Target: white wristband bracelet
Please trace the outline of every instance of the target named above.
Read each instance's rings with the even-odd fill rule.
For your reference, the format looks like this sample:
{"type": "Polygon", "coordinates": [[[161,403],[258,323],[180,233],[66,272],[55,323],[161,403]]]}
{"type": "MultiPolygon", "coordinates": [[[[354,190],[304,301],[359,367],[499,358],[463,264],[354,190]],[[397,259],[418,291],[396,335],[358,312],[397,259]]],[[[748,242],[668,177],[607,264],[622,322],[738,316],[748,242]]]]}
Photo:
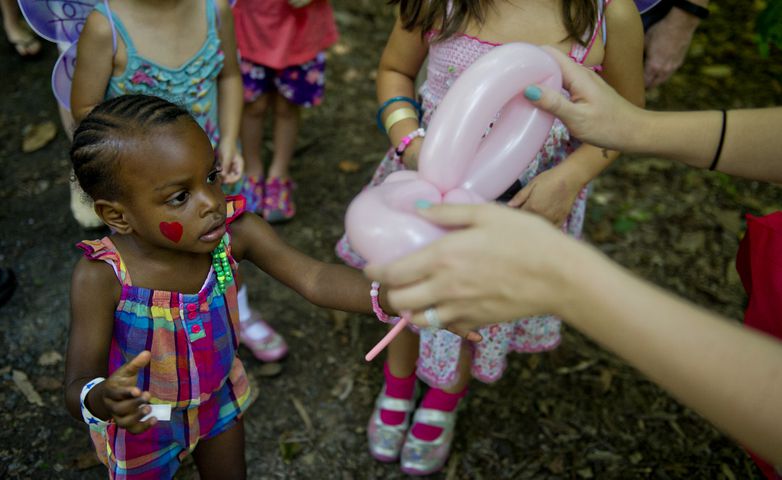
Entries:
{"type": "Polygon", "coordinates": [[[80,395],[80,408],[84,422],[91,426],[100,426],[107,423],[109,423],[93,415],[88,409],[85,403],[86,398],[90,390],[105,380],[103,377],[97,377],[86,383],[82,389],[80,395]]]}

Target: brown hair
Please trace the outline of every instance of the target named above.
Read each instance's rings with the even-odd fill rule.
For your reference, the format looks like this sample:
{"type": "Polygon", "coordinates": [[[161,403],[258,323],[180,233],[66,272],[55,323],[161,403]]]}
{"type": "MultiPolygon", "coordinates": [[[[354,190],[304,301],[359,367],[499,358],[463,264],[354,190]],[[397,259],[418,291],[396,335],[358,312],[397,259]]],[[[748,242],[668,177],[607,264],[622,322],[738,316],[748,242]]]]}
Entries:
{"type": "MultiPolygon", "coordinates": [[[[393,5],[399,4],[400,16],[403,28],[409,31],[419,28],[423,35],[432,30],[435,25],[440,25],[439,32],[434,36],[435,40],[443,40],[462,30],[467,22],[471,20],[483,25],[486,12],[493,4],[493,0],[388,0],[388,4],[393,5]]],[[[587,33],[593,33],[592,29],[597,21],[598,11],[597,0],[562,0],[562,14],[568,35],[579,43],[586,46],[587,41],[583,39],[587,33]]]]}

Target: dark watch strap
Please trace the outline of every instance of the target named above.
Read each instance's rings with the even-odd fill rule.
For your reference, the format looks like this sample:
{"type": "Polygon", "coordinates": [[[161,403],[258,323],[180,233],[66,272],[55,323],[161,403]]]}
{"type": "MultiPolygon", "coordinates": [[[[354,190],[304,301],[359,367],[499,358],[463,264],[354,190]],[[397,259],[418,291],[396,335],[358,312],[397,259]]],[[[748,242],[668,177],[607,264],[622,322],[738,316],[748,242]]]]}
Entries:
{"type": "Polygon", "coordinates": [[[709,15],[709,10],[702,6],[695,4],[688,0],[673,0],[673,6],[682,10],[692,15],[701,19],[706,19],[709,15]]]}

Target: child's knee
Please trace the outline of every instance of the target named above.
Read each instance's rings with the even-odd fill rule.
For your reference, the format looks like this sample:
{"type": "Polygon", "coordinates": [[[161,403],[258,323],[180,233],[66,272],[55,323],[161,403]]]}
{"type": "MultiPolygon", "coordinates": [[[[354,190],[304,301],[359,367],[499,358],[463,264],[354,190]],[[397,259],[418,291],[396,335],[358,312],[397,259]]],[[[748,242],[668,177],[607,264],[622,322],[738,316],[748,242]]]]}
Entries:
{"type": "Polygon", "coordinates": [[[289,119],[294,118],[298,116],[299,107],[288,100],[281,95],[276,95],[274,109],[275,107],[275,116],[279,118],[289,119]]]}
{"type": "Polygon", "coordinates": [[[251,102],[245,104],[244,109],[245,114],[253,116],[263,116],[268,111],[270,102],[269,99],[270,95],[266,94],[263,94],[255,100],[251,102]]]}

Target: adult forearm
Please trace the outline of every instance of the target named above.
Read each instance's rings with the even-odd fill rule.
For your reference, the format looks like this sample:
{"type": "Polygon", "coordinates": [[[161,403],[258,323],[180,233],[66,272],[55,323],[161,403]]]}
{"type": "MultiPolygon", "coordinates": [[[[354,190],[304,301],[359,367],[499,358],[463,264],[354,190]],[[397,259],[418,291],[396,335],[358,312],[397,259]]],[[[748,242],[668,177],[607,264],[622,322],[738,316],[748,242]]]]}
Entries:
{"type": "Polygon", "coordinates": [[[563,314],[566,321],[622,357],[676,397],[745,445],[776,464],[782,464],[782,417],[779,412],[782,401],[782,343],[747,329],[687,303],[637,278],[590,249],[578,246],[582,249],[569,264],[571,272],[576,272],[569,289],[572,293],[563,314]]]}
{"type": "MultiPolygon", "coordinates": [[[[782,137],[779,133],[779,127],[782,123],[782,108],[766,108],[768,109],[728,110],[722,149],[716,170],[729,174],[753,179],[776,182],[782,182],[782,137]]],[[[698,112],[646,112],[633,134],[635,139],[627,148],[631,152],[653,154],[677,160],[696,167],[707,168],[716,156],[722,128],[722,114],[718,111],[698,112]]]]}

